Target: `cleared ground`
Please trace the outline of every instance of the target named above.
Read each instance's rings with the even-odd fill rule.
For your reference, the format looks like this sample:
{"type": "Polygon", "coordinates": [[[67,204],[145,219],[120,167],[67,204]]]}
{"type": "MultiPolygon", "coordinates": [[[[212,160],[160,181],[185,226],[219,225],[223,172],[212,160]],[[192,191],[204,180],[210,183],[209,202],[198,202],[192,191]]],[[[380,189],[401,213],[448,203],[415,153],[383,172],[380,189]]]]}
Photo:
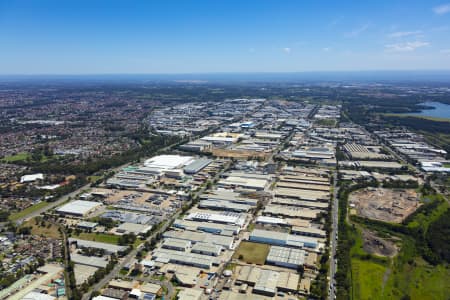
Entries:
{"type": "Polygon", "coordinates": [[[232,257],[238,259],[250,264],[254,264],[263,265],[269,252],[270,246],[266,244],[255,243],[244,241],[242,241],[232,257]]]}
{"type": "Polygon", "coordinates": [[[366,188],[354,192],[350,194],[349,199],[350,203],[354,206],[357,214],[364,217],[381,221],[393,223],[400,223],[408,216],[416,210],[421,204],[419,201],[417,193],[414,189],[397,189],[375,188],[366,188]]]}
{"type": "Polygon", "coordinates": [[[362,230],[363,246],[363,250],[368,253],[380,256],[387,256],[391,257],[397,255],[397,248],[395,244],[391,241],[381,238],[372,232],[368,230],[362,230]]]}
{"type": "Polygon", "coordinates": [[[75,264],[74,266],[74,270],[76,282],[77,285],[79,285],[83,283],[98,270],[98,268],[90,266],[78,264],[75,264]]]}
{"type": "Polygon", "coordinates": [[[55,239],[60,238],[60,234],[59,229],[57,226],[45,221],[41,221],[36,224],[36,220],[35,219],[31,219],[24,223],[23,223],[22,227],[31,227],[31,232],[33,235],[37,235],[55,239]]]}

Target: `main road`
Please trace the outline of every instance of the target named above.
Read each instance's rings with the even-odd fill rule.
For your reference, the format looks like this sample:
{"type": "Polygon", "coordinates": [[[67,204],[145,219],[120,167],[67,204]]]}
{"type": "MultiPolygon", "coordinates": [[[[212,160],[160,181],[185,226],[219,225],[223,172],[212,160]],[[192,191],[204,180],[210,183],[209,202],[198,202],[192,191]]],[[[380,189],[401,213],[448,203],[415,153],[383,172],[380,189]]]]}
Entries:
{"type": "MultiPolygon", "coordinates": [[[[93,291],[98,291],[110,281],[118,275],[121,269],[125,267],[131,260],[135,258],[137,254],[144,247],[145,241],[137,247],[128,253],[125,257],[120,259],[120,263],[116,264],[112,271],[109,273],[101,280],[91,288],[89,292],[85,293],[82,298],[82,300],[89,300],[93,291]]],[[[179,211],[170,218],[157,230],[150,236],[145,240],[149,242],[152,238],[156,238],[157,235],[164,232],[172,223],[176,218],[178,218],[182,211],[179,211]]]]}
{"type": "Polygon", "coordinates": [[[331,213],[332,219],[332,228],[330,236],[330,243],[331,249],[330,253],[329,288],[329,298],[330,300],[335,298],[335,279],[334,279],[337,267],[337,261],[335,257],[337,248],[338,236],[338,207],[339,203],[338,198],[338,189],[337,183],[338,179],[337,172],[333,172],[333,186],[332,205],[332,209],[331,213]]]}
{"type": "MultiPolygon", "coordinates": [[[[98,291],[105,286],[108,282],[114,278],[119,276],[120,270],[136,257],[137,253],[144,247],[145,241],[149,241],[153,238],[156,238],[157,235],[164,232],[171,226],[172,222],[180,216],[182,210],[180,210],[172,216],[156,231],[150,236],[142,243],[123,258],[120,261],[113,269],[110,273],[109,273],[101,280],[91,288],[88,292],[83,295],[82,300],[90,300],[92,293],[98,291]]],[[[214,181],[217,179],[229,168],[230,164],[228,162],[221,171],[216,174],[212,180],[214,181]]],[[[192,199],[194,199],[201,195],[206,189],[206,183],[193,195],[192,199]]],[[[173,289],[168,289],[169,293],[173,293],[173,289]]],[[[190,206],[193,202],[189,202],[190,206]]],[[[163,285],[166,286],[166,284],[163,285]]]]}

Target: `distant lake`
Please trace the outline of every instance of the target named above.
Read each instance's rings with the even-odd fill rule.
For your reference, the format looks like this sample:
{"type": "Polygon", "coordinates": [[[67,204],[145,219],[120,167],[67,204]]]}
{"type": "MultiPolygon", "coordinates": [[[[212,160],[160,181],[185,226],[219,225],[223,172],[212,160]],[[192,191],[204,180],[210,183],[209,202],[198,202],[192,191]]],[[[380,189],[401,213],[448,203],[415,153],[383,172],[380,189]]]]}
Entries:
{"type": "Polygon", "coordinates": [[[431,109],[425,109],[420,112],[416,113],[408,113],[408,115],[424,116],[429,117],[441,118],[445,118],[450,119],[450,105],[441,103],[439,102],[424,102],[420,104],[431,107],[434,107],[431,109]]]}

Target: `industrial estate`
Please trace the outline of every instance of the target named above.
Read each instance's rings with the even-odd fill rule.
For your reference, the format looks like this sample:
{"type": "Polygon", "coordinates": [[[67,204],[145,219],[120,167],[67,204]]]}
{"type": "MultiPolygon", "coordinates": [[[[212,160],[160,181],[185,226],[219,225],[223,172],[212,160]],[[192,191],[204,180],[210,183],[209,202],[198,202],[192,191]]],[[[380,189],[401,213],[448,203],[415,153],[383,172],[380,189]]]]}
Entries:
{"type": "MultiPolygon", "coordinates": [[[[72,111],[62,114],[63,104],[55,101],[53,118],[47,120],[34,106],[19,115],[11,102],[4,102],[2,112],[17,132],[0,132],[1,180],[2,230],[0,234],[2,287],[0,299],[34,299],[39,300],[70,299],[119,300],[132,299],[180,299],[189,300],[212,299],[361,299],[354,293],[362,293],[362,289],[377,289],[376,283],[361,288],[364,263],[384,269],[372,274],[390,280],[389,262],[396,259],[405,247],[406,228],[418,227],[431,209],[444,211],[448,205],[445,199],[446,188],[436,176],[446,176],[450,170],[445,150],[406,126],[393,129],[353,122],[349,103],[300,97],[293,100],[248,97],[215,101],[176,101],[145,106],[141,100],[131,100],[123,108],[115,99],[110,103],[96,99],[97,105],[105,108],[100,122],[86,116],[93,107],[69,101],[68,107],[77,106],[85,115],[72,111]],[[108,118],[115,121],[106,131],[104,127],[108,118]],[[76,127],[82,134],[76,136],[76,127]]],[[[386,289],[386,294],[378,294],[373,299],[394,299],[395,290],[386,289]]]]}

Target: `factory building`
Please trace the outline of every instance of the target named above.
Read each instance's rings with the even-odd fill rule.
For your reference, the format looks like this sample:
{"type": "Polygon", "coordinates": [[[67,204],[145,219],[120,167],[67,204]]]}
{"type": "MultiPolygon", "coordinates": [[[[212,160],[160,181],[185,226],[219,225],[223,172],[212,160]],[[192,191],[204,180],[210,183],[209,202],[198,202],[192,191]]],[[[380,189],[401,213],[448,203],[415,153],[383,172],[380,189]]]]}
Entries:
{"type": "Polygon", "coordinates": [[[224,224],[228,224],[237,225],[242,227],[244,225],[245,221],[245,216],[242,215],[238,213],[218,214],[199,212],[193,212],[195,213],[190,213],[186,218],[186,220],[191,220],[205,222],[210,222],[224,224]]]}
{"type": "Polygon", "coordinates": [[[179,231],[168,231],[163,233],[163,238],[171,238],[190,241],[193,244],[200,242],[206,242],[221,246],[227,249],[232,249],[233,241],[234,243],[234,238],[230,236],[217,235],[203,232],[179,231]]]}
{"type": "Polygon", "coordinates": [[[191,246],[191,241],[178,239],[170,238],[166,238],[168,239],[165,239],[162,245],[163,250],[164,249],[168,249],[178,251],[186,252],[191,246]]]}
{"type": "Polygon", "coordinates": [[[195,174],[199,172],[210,164],[212,161],[211,159],[201,158],[199,159],[197,159],[192,162],[184,167],[184,173],[189,174],[195,174]]]}
{"type": "Polygon", "coordinates": [[[283,247],[277,246],[271,246],[269,253],[266,259],[266,264],[270,264],[274,265],[293,269],[297,270],[299,266],[303,265],[305,260],[305,251],[300,249],[283,247]]]}
{"type": "Polygon", "coordinates": [[[152,259],[157,262],[167,264],[165,263],[170,263],[191,266],[206,269],[210,269],[214,265],[218,265],[218,262],[214,257],[195,253],[182,252],[173,250],[165,249],[158,249],[153,252],[152,259]]]}
{"type": "Polygon", "coordinates": [[[194,245],[191,250],[191,253],[195,253],[200,254],[212,256],[219,256],[223,248],[222,246],[206,242],[199,242],[194,245]]]}
{"type": "Polygon", "coordinates": [[[97,208],[102,205],[102,204],[98,202],[79,200],[75,200],[64,205],[57,209],[56,212],[61,215],[68,216],[72,216],[81,217],[85,216],[96,209],[97,208]]]}
{"type": "Polygon", "coordinates": [[[240,231],[241,227],[234,225],[221,224],[206,222],[201,222],[185,220],[176,219],[172,225],[174,228],[178,228],[193,231],[201,231],[219,235],[230,236],[237,235],[240,231]]]}
{"type": "Polygon", "coordinates": [[[281,232],[278,232],[263,230],[256,229],[250,234],[249,239],[250,241],[280,246],[288,246],[301,248],[305,247],[314,249],[318,247],[318,241],[316,238],[300,236],[293,235],[281,232]]]}
{"type": "Polygon", "coordinates": [[[220,200],[201,200],[198,205],[199,209],[200,208],[225,211],[242,212],[247,212],[254,208],[253,206],[245,204],[241,204],[228,201],[220,200]]]}

